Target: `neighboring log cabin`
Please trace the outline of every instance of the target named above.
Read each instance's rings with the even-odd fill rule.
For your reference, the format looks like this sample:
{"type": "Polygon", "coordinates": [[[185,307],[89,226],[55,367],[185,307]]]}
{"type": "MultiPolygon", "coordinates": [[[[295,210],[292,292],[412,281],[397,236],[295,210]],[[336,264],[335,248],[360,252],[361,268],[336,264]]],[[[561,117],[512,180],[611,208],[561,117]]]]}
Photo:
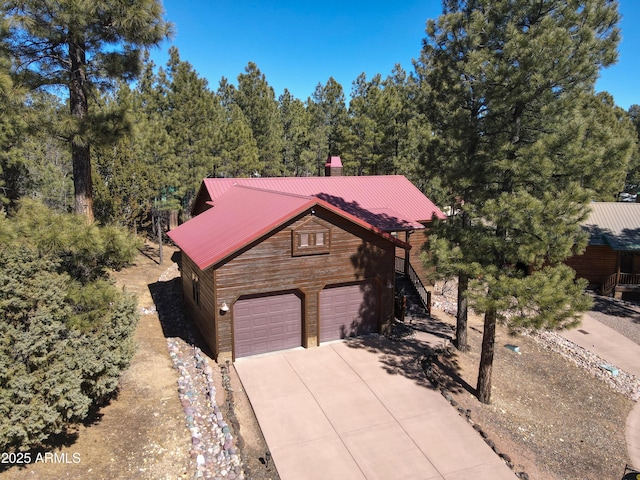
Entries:
{"type": "Polygon", "coordinates": [[[640,292],[640,203],[612,202],[595,202],[590,204],[591,213],[581,227],[589,234],[589,243],[584,253],[570,258],[565,262],[576,271],[577,276],[588,280],[591,288],[598,289],[602,295],[609,295],[614,294],[617,298],[628,292],[640,292]]]}
{"type": "Polygon", "coordinates": [[[395,269],[411,267],[410,251],[419,251],[425,237],[421,234],[434,218],[445,218],[441,211],[403,176],[342,177],[339,157],[330,157],[323,177],[239,178],[205,179],[195,201],[192,219],[168,233],[182,251],[181,272],[185,306],[218,361],[302,346],[309,348],[327,341],[374,332],[383,332],[394,316],[395,269]]]}

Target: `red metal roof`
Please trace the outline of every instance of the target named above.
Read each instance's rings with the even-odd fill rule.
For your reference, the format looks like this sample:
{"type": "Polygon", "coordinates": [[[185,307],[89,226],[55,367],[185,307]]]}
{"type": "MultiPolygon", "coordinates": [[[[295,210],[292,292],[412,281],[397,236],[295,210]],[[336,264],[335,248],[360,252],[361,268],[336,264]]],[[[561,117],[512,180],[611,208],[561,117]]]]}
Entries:
{"type": "Polygon", "coordinates": [[[245,185],[275,191],[317,197],[383,230],[390,231],[424,228],[419,222],[428,222],[435,218],[442,219],[446,217],[436,205],[432,202],[405,177],[400,175],[380,176],[297,177],[247,178],[205,178],[198,198],[205,201],[217,199],[233,185],[245,185]],[[203,187],[208,195],[204,195],[203,187]]]}
{"type": "Polygon", "coordinates": [[[272,231],[279,226],[296,216],[316,207],[331,211],[366,229],[373,231],[403,248],[411,247],[366,222],[320,199],[305,195],[277,192],[246,186],[232,184],[212,202],[214,206],[168,233],[169,237],[197,264],[200,269],[205,269],[223,260],[247,245],[272,231]]]}

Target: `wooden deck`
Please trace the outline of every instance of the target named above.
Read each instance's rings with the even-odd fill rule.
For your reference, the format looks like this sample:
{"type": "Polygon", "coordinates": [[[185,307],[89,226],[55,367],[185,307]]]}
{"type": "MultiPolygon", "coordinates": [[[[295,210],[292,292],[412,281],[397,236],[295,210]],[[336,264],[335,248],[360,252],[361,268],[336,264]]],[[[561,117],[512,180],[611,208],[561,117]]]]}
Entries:
{"type": "Polygon", "coordinates": [[[627,292],[640,292],[640,274],[622,273],[615,273],[603,279],[601,290],[602,295],[608,296],[612,294],[615,295],[627,292]]]}

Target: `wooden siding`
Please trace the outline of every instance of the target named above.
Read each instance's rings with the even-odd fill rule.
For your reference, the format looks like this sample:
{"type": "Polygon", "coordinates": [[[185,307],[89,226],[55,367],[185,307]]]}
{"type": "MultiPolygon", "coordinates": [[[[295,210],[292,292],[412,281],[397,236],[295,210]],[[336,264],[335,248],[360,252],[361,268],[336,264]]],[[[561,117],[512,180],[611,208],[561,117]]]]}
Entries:
{"type": "MultiPolygon", "coordinates": [[[[298,290],[304,299],[302,316],[303,346],[310,347],[318,345],[318,318],[319,292],[328,285],[350,282],[376,278],[381,286],[394,283],[394,260],[395,248],[393,243],[338,216],[321,208],[316,208],[316,215],[304,215],[294,220],[266,238],[249,246],[223,265],[213,266],[216,270],[216,295],[218,303],[226,302],[230,307],[242,296],[263,293],[298,290]],[[331,240],[331,253],[305,256],[292,256],[291,231],[308,224],[309,218],[330,230],[331,240]]],[[[222,316],[216,307],[215,312],[218,329],[217,351],[219,359],[233,359],[233,309],[222,316]]],[[[393,289],[381,288],[382,292],[379,312],[378,325],[390,321],[393,316],[393,289]]]]}
{"type": "Polygon", "coordinates": [[[572,257],[566,260],[565,263],[576,271],[577,277],[583,278],[587,279],[591,287],[599,286],[605,277],[617,272],[618,264],[618,253],[607,246],[593,246],[588,246],[583,254],[572,257]]]}
{"type": "Polygon", "coordinates": [[[183,296],[183,300],[188,313],[200,331],[208,345],[212,350],[213,355],[217,357],[216,342],[217,337],[214,313],[215,307],[214,284],[214,272],[210,270],[204,272],[200,270],[190,258],[184,254],[181,255],[181,272],[183,296]],[[193,292],[192,275],[195,274],[199,280],[199,305],[194,301],[193,292]]]}

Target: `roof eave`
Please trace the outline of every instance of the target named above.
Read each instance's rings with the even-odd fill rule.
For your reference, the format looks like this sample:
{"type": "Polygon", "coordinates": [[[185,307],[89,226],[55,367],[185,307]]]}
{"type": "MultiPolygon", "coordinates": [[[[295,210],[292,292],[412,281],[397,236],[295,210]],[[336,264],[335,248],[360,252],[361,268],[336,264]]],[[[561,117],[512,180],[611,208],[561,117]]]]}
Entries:
{"type": "MultiPolygon", "coordinates": [[[[194,261],[200,270],[204,271],[216,265],[224,263],[227,259],[251,244],[266,236],[286,223],[303,213],[311,210],[317,206],[321,207],[337,215],[342,217],[359,226],[378,235],[398,247],[408,250],[412,249],[412,245],[400,240],[372,225],[322,200],[314,198],[305,204],[283,216],[257,232],[241,244],[232,247],[220,253],[213,258],[205,261],[194,261]]],[[[169,231],[169,237],[175,241],[171,236],[169,231]]]]}
{"type": "Polygon", "coordinates": [[[231,256],[270,233],[279,228],[287,222],[313,207],[314,202],[310,200],[308,203],[290,212],[257,232],[240,245],[237,245],[225,250],[209,261],[200,263],[195,262],[201,270],[205,270],[213,266],[224,262],[231,256]]]}

